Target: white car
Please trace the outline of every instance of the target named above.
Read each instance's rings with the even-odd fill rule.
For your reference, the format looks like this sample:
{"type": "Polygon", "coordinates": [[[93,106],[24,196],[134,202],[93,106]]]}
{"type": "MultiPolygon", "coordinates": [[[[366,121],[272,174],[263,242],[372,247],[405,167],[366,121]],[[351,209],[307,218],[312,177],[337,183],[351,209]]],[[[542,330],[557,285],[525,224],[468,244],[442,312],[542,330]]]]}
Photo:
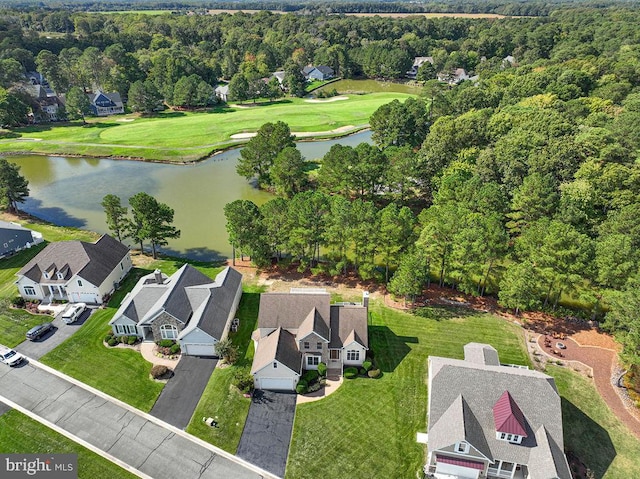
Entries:
{"type": "Polygon", "coordinates": [[[26,359],[25,357],[12,349],[8,348],[4,346],[0,346],[0,361],[12,367],[16,366],[26,359]]]}
{"type": "Polygon", "coordinates": [[[81,315],[85,310],[87,306],[85,303],[76,303],[70,305],[65,311],[62,316],[62,321],[66,324],[70,324],[76,321],[81,315]]]}

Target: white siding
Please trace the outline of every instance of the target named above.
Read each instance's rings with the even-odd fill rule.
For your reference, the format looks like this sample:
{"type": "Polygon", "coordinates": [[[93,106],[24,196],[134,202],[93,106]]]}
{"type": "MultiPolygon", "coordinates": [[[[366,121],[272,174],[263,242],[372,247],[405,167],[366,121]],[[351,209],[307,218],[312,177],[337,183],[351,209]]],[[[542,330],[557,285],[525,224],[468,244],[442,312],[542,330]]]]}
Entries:
{"type": "Polygon", "coordinates": [[[37,299],[38,300],[44,300],[44,295],[42,289],[39,284],[24,276],[19,279],[16,283],[18,287],[19,293],[24,299],[29,300],[37,299]],[[30,286],[35,289],[36,295],[26,295],[24,291],[24,286],[30,286]]]}
{"type": "Polygon", "coordinates": [[[269,387],[269,379],[291,379],[291,386],[288,390],[294,390],[299,380],[299,375],[278,361],[274,361],[255,373],[254,374],[254,383],[256,388],[261,389],[263,388],[262,383],[263,380],[267,380],[266,383],[269,387]],[[272,367],[274,363],[278,364],[276,368],[272,367]]]}
{"type": "Polygon", "coordinates": [[[178,341],[180,345],[182,352],[187,355],[202,355],[215,356],[215,345],[218,341],[217,340],[198,328],[195,328],[178,341]]]}
{"type": "Polygon", "coordinates": [[[361,366],[365,360],[367,351],[364,347],[354,341],[353,343],[344,346],[341,353],[344,366],[361,366]],[[351,351],[359,351],[358,360],[349,360],[348,357],[349,357],[348,352],[351,351]]]}
{"type": "MultiPolygon", "coordinates": [[[[113,319],[112,327],[112,331],[114,335],[119,335],[123,334],[117,331],[116,325],[131,325],[136,326],[137,331],[136,335],[140,337],[142,336],[141,331],[139,331],[136,325],[136,322],[125,316],[121,316],[114,320],[113,319]]],[[[130,332],[128,335],[132,335],[130,332]]]]}
{"type": "Polygon", "coordinates": [[[238,289],[234,298],[234,301],[229,313],[222,335],[222,337],[217,339],[223,339],[227,337],[229,332],[230,326],[232,321],[235,317],[239,303],[241,299],[242,293],[242,283],[240,282],[238,289]]]}
{"type": "Polygon", "coordinates": [[[74,275],[71,280],[67,283],[66,288],[67,295],[69,302],[73,303],[78,302],[84,302],[98,304],[102,304],[102,296],[98,287],[77,275],[74,275]]]}
{"type": "Polygon", "coordinates": [[[128,251],[126,255],[120,262],[98,288],[99,290],[100,298],[104,297],[104,296],[113,292],[115,283],[120,283],[132,267],[131,259],[128,251]]]}

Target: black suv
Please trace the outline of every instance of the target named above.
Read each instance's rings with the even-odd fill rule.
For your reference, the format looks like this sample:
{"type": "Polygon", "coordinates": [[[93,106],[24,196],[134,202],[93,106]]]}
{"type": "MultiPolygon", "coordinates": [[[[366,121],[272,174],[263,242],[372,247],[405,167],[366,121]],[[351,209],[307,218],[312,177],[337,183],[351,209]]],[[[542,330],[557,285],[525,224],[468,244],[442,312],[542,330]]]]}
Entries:
{"type": "Polygon", "coordinates": [[[39,338],[46,333],[52,329],[52,323],[48,322],[50,323],[45,323],[34,327],[29,330],[26,334],[26,338],[33,341],[39,338]]]}

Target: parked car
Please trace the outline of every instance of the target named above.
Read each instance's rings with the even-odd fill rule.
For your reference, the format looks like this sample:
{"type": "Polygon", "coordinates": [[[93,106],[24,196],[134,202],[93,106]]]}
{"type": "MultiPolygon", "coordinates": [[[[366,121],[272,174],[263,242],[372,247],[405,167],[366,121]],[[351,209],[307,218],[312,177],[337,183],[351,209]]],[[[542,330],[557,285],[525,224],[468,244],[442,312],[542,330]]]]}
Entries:
{"type": "Polygon", "coordinates": [[[29,330],[26,334],[26,338],[33,341],[39,338],[43,335],[50,331],[53,327],[52,323],[44,323],[34,327],[29,330]]]}
{"type": "Polygon", "coordinates": [[[70,305],[65,311],[62,316],[62,321],[66,324],[70,324],[76,321],[82,314],[86,309],[87,304],[83,303],[76,303],[70,305]]]}
{"type": "Polygon", "coordinates": [[[25,360],[25,357],[12,349],[8,348],[4,346],[0,346],[0,361],[12,367],[16,366],[25,360]]]}

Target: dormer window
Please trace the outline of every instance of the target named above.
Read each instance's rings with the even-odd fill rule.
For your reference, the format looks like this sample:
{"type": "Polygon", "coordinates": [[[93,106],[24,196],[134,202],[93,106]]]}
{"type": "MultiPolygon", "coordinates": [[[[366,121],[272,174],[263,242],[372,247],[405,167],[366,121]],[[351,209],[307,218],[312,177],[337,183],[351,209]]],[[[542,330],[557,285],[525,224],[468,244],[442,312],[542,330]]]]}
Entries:
{"type": "Polygon", "coordinates": [[[454,448],[455,452],[463,454],[467,454],[469,451],[470,447],[468,443],[464,441],[459,441],[461,442],[456,443],[454,448]]]}
{"type": "Polygon", "coordinates": [[[49,273],[48,272],[44,272],[43,275],[45,279],[50,279],[49,273]]]}
{"type": "Polygon", "coordinates": [[[514,444],[521,444],[523,437],[522,435],[506,433],[502,432],[497,432],[495,437],[499,440],[501,440],[514,444]]]}
{"type": "Polygon", "coordinates": [[[277,362],[274,362],[273,364],[273,368],[277,368],[278,364],[277,366],[277,362]]]}
{"type": "Polygon", "coordinates": [[[64,275],[60,272],[57,273],[57,278],[60,279],[64,279],[64,275]]]}

